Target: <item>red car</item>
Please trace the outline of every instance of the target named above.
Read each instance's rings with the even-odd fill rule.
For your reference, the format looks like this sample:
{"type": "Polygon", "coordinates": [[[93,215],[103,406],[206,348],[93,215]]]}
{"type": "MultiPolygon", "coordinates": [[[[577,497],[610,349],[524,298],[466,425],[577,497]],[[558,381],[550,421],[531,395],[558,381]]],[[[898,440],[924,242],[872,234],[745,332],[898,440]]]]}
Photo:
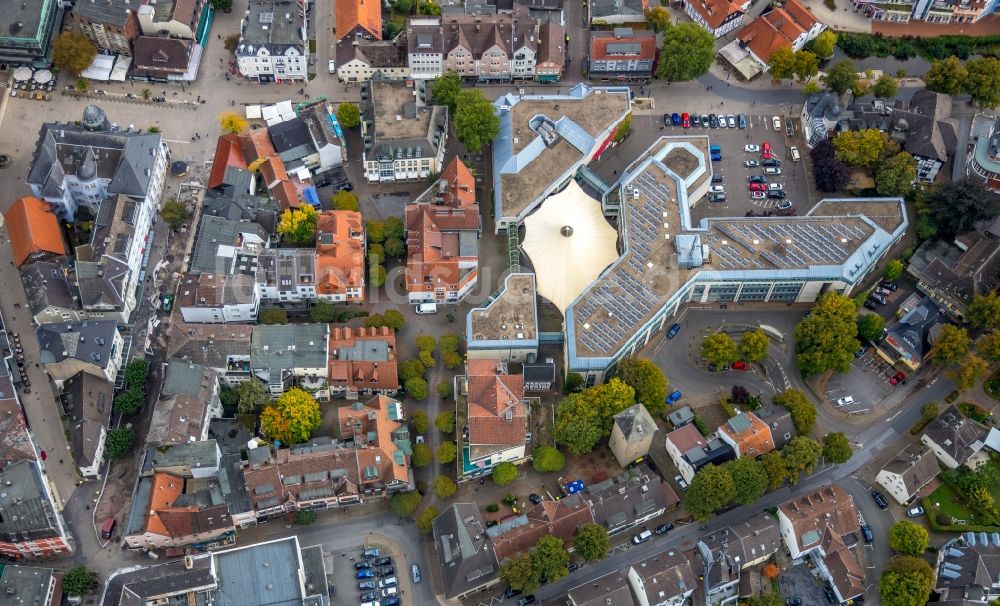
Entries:
{"type": "Polygon", "coordinates": [[[734,370],[745,371],[749,369],[748,363],[744,361],[736,361],[732,363],[731,368],[734,370]]]}
{"type": "Polygon", "coordinates": [[[690,118],[688,113],[683,113],[681,117],[681,121],[683,129],[684,128],[690,128],[690,118]]]}
{"type": "Polygon", "coordinates": [[[750,191],[766,191],[766,184],[760,183],[749,183],[748,187],[750,191]]]}
{"type": "Polygon", "coordinates": [[[898,371],[890,380],[891,385],[896,385],[905,379],[905,375],[902,371],[898,371]]]}
{"type": "Polygon", "coordinates": [[[773,157],[771,151],[771,145],[767,142],[763,142],[761,147],[762,155],[763,159],[770,159],[773,157]]]}

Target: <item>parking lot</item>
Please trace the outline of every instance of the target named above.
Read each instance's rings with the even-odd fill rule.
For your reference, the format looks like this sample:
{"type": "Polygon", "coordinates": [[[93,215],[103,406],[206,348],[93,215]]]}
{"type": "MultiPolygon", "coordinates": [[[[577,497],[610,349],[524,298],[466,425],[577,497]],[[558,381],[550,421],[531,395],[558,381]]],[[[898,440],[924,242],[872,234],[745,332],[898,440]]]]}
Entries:
{"type": "Polygon", "coordinates": [[[803,563],[782,572],[778,578],[779,590],[782,596],[789,598],[797,597],[802,600],[802,605],[817,606],[828,602],[824,594],[824,582],[814,577],[809,567],[803,563]]]}
{"type": "MultiPolygon", "coordinates": [[[[750,144],[760,146],[765,142],[770,144],[773,156],[781,162],[782,175],[767,175],[768,183],[782,183],[787,196],[785,200],[792,202],[795,213],[804,213],[812,206],[804,162],[792,162],[789,148],[786,117],[779,117],[782,127],[780,131],[775,130],[772,123],[774,115],[754,114],[744,114],[747,128],[715,128],[691,125],[689,129],[673,125],[666,126],[662,134],[675,135],[684,133],[707,134],[711,144],[721,147],[721,160],[712,162],[713,174],[722,177],[727,200],[723,203],[713,203],[705,199],[693,201],[692,219],[696,222],[705,217],[731,217],[744,216],[750,212],[760,215],[776,212],[780,199],[754,199],[750,197],[747,178],[752,175],[763,175],[763,167],[748,168],[743,164],[747,160],[762,161],[761,152],[746,153],[743,146],[750,144]]],[[[791,120],[791,124],[797,136],[799,128],[798,120],[791,120]]],[[[804,146],[798,145],[800,154],[808,153],[804,146]]]]}
{"type": "Polygon", "coordinates": [[[376,599],[384,606],[390,606],[408,603],[403,597],[409,588],[411,573],[409,569],[397,569],[397,554],[392,553],[382,546],[375,546],[379,551],[379,556],[374,556],[371,552],[366,558],[362,548],[354,549],[333,554],[328,563],[328,583],[331,587],[331,597],[336,590],[335,604],[347,604],[371,602],[376,599]],[[361,579],[357,578],[359,573],[367,575],[369,570],[372,576],[361,579]],[[365,588],[361,588],[358,584],[364,584],[365,588]],[[365,567],[359,570],[358,566],[365,567]]]}

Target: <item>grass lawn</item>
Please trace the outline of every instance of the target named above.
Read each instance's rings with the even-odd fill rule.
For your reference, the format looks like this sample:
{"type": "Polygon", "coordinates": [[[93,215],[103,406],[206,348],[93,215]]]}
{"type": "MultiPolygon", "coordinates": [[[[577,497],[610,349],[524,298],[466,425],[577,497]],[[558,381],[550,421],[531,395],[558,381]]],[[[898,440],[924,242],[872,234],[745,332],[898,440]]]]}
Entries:
{"type": "Polygon", "coordinates": [[[940,512],[950,516],[956,520],[965,520],[970,523],[984,523],[987,521],[978,519],[975,513],[966,507],[961,501],[961,497],[954,492],[951,487],[943,482],[930,496],[930,501],[932,505],[937,506],[940,512]]]}

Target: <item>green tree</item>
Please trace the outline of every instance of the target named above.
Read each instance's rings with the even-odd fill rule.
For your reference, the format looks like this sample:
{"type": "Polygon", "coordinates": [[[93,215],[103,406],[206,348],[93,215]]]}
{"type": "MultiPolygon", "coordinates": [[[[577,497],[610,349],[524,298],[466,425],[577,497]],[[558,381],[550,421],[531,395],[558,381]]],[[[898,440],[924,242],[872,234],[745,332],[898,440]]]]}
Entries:
{"type": "Polygon", "coordinates": [[[316,521],[317,516],[314,511],[304,510],[306,511],[296,511],[293,517],[293,523],[300,526],[311,525],[316,521]]]}
{"type": "Polygon", "coordinates": [[[577,455],[592,451],[601,440],[610,435],[614,415],[634,404],[635,390],[616,377],[605,383],[566,397],[557,405],[554,435],[556,440],[567,447],[570,453],[577,455]]]}
{"type": "Polygon", "coordinates": [[[839,464],[847,462],[853,454],[853,450],[850,442],[844,433],[839,432],[829,433],[824,437],[823,444],[823,456],[829,461],[833,463],[839,464]]]}
{"type": "Polygon", "coordinates": [[[773,397],[773,403],[789,410],[792,420],[797,432],[803,435],[809,434],[811,432],[816,419],[816,410],[814,405],[810,399],[802,391],[795,389],[789,389],[781,393],[777,394],[773,397]]]}
{"type": "Polygon", "coordinates": [[[970,352],[965,357],[954,374],[956,385],[956,389],[960,391],[965,391],[974,387],[980,378],[981,378],[988,372],[989,366],[986,361],[981,358],[974,353],[970,352]]]}
{"type": "Polygon", "coordinates": [[[740,358],[749,362],[759,363],[764,361],[767,357],[770,340],[766,333],[759,329],[754,331],[749,331],[742,334],[739,345],[739,354],[740,358]]]}
{"type": "Polygon", "coordinates": [[[853,61],[849,59],[845,59],[840,61],[828,70],[827,74],[822,78],[825,85],[830,89],[838,94],[842,94],[848,90],[852,90],[859,93],[860,83],[856,67],[853,61]]]}
{"type": "Polygon", "coordinates": [[[981,108],[994,109],[1000,102],[1000,60],[994,57],[980,57],[967,61],[966,66],[967,76],[964,89],[981,108]]]}
{"type": "Polygon", "coordinates": [[[404,382],[413,378],[423,378],[425,370],[424,365],[417,359],[411,359],[400,363],[398,366],[398,375],[400,380],[404,382]]]}
{"type": "Polygon", "coordinates": [[[933,585],[934,573],[929,563],[925,559],[908,556],[902,556],[891,561],[882,573],[879,584],[879,592],[883,606],[924,606],[927,602],[933,585]]]}
{"type": "Polygon", "coordinates": [[[385,263],[386,257],[383,245],[380,243],[371,243],[368,245],[367,260],[370,267],[382,265],[385,263]]]}
{"type": "Polygon", "coordinates": [[[425,434],[429,428],[429,421],[426,413],[422,410],[416,410],[411,415],[411,420],[414,426],[415,433],[419,435],[425,434]]]}
{"type": "Polygon", "coordinates": [[[436,450],[435,456],[439,464],[445,465],[454,462],[456,459],[457,451],[455,442],[451,441],[445,441],[440,444],[436,450]]]}
{"type": "Polygon", "coordinates": [[[723,332],[717,332],[705,337],[701,343],[700,356],[712,363],[721,366],[732,363],[737,360],[738,356],[737,345],[727,333],[723,332]]]}
{"type": "Polygon", "coordinates": [[[220,387],[220,401],[225,412],[228,413],[232,413],[237,411],[238,403],[238,396],[236,390],[223,383],[220,387]]]}
{"type": "Polygon", "coordinates": [[[420,352],[427,351],[433,352],[437,347],[437,341],[432,335],[421,335],[415,338],[415,344],[420,352]]]}
{"type": "Polygon", "coordinates": [[[392,237],[393,238],[387,238],[384,244],[385,255],[396,259],[400,258],[406,253],[406,247],[403,241],[400,239],[392,237]]]}
{"type": "Polygon", "coordinates": [[[62,580],[62,591],[66,594],[72,597],[80,597],[89,594],[96,584],[97,580],[97,576],[96,572],[92,571],[85,566],[80,565],[71,569],[64,574],[62,580]]]}
{"type": "Polygon", "coordinates": [[[651,30],[658,33],[666,30],[671,24],[671,19],[669,14],[666,9],[660,6],[657,6],[650,9],[645,12],[645,19],[651,30]]]}
{"type": "Polygon", "coordinates": [[[286,445],[305,442],[309,440],[311,433],[321,425],[322,419],[318,402],[311,394],[299,388],[291,388],[267,405],[262,411],[260,418],[261,430],[263,434],[269,438],[280,441],[286,445]]]}
{"type": "Polygon", "coordinates": [[[89,81],[84,78],[78,78],[75,83],[74,87],[77,92],[83,93],[87,92],[89,88],[89,81]]]}
{"type": "Polygon", "coordinates": [[[971,302],[969,303],[965,318],[973,327],[986,330],[995,330],[1000,328],[1000,296],[993,292],[983,295],[974,294],[971,302]]]}
{"type": "Polygon", "coordinates": [[[921,418],[926,421],[933,420],[939,413],[939,408],[937,402],[928,402],[921,407],[921,418]]]}
{"type": "Polygon", "coordinates": [[[697,472],[691,482],[685,495],[684,508],[696,518],[703,521],[711,517],[714,512],[732,502],[736,496],[736,486],[732,476],[726,467],[718,467],[710,463],[697,472]]]}
{"type": "Polygon", "coordinates": [[[898,91],[898,81],[893,77],[889,75],[882,75],[877,80],[874,85],[872,85],[870,92],[876,97],[884,99],[894,99],[898,91]]]}
{"type": "Polygon", "coordinates": [[[457,487],[454,481],[445,476],[439,476],[435,478],[433,485],[433,489],[436,496],[441,499],[449,498],[457,492],[457,487]]]}
{"type": "Polygon", "coordinates": [[[230,13],[232,9],[233,0],[209,0],[209,2],[214,9],[226,13],[230,13]]]}
{"type": "Polygon", "coordinates": [[[858,318],[858,327],[857,331],[859,336],[869,341],[874,342],[881,339],[885,325],[884,319],[879,315],[875,313],[860,315],[858,318]]]}
{"type": "Polygon", "coordinates": [[[309,306],[309,317],[312,322],[317,323],[329,323],[336,322],[341,315],[336,306],[332,303],[317,299],[309,306]]]}
{"type": "Polygon", "coordinates": [[[569,574],[568,567],[570,557],[564,546],[563,540],[553,535],[544,535],[537,542],[531,552],[531,560],[540,577],[552,582],[569,574]]]}
{"type": "Polygon", "coordinates": [[[419,468],[425,467],[430,464],[432,457],[430,447],[425,443],[418,443],[413,445],[412,449],[411,462],[412,466],[419,468]]]}
{"type": "Polygon", "coordinates": [[[928,546],[929,536],[927,529],[908,520],[900,520],[893,524],[889,533],[889,545],[891,549],[903,555],[919,557],[925,552],[928,546]]]}
{"type": "Polygon", "coordinates": [[[331,202],[334,210],[353,211],[358,212],[360,208],[358,197],[353,192],[345,190],[340,190],[331,197],[331,202]]]}
{"type": "Polygon", "coordinates": [[[581,373],[572,372],[566,373],[563,388],[563,394],[570,394],[579,391],[584,383],[584,378],[581,373]]]}
{"type": "Polygon", "coordinates": [[[145,392],[142,384],[131,386],[119,394],[114,399],[114,408],[123,414],[128,415],[133,415],[141,409],[145,402],[145,392]]]}
{"type": "Polygon", "coordinates": [[[409,396],[419,401],[425,400],[429,394],[429,387],[426,381],[423,378],[417,377],[416,378],[412,378],[404,382],[404,389],[409,396]]]}
{"type": "MultiPolygon", "coordinates": [[[[223,39],[224,43],[224,48],[231,53],[235,52],[238,46],[240,38],[240,34],[235,33],[224,37],[223,39]]],[[[230,4],[231,4],[231,0],[228,0],[230,4]]]]}
{"type": "Polygon", "coordinates": [[[381,244],[386,239],[384,223],[382,221],[374,220],[367,220],[365,225],[367,241],[381,244]]]}
{"type": "Polygon", "coordinates": [[[803,377],[831,370],[845,373],[849,370],[854,353],[860,346],[857,336],[856,307],[852,299],[831,291],[821,296],[813,310],[811,316],[802,320],[795,328],[794,335],[798,367],[803,377]]]}
{"type": "Polygon", "coordinates": [[[116,459],[121,458],[130,452],[132,448],[134,440],[134,432],[132,428],[121,426],[108,431],[105,440],[105,450],[108,457],[112,459],[116,459]]]}
{"type": "Polygon", "coordinates": [[[314,207],[308,204],[303,204],[298,207],[286,209],[282,214],[276,229],[281,238],[293,246],[302,247],[314,245],[318,213],[314,207]]]}
{"type": "Polygon", "coordinates": [[[453,351],[447,351],[442,354],[442,362],[447,370],[453,370],[462,366],[464,362],[462,355],[453,351]]]}
{"type": "Polygon", "coordinates": [[[239,384],[235,389],[238,397],[238,412],[241,414],[258,414],[266,406],[271,403],[271,395],[263,382],[252,376],[250,379],[239,384]]]}
{"type": "Polygon", "coordinates": [[[501,564],[500,577],[507,582],[512,589],[528,592],[533,591],[539,587],[539,572],[534,566],[530,552],[521,552],[505,559],[501,564]]]}
{"type": "Polygon", "coordinates": [[[794,53],[794,75],[800,81],[804,81],[817,75],[819,70],[819,57],[815,54],[807,50],[799,50],[794,53]]]}
{"type": "Polygon", "coordinates": [[[879,194],[887,196],[904,196],[911,190],[917,175],[915,159],[906,152],[900,152],[881,163],[875,173],[876,189],[879,194]]]}
{"type": "Polygon", "coordinates": [[[821,92],[821,87],[819,83],[815,80],[810,81],[805,83],[802,90],[803,95],[807,96],[816,94],[821,92]]]}
{"type": "Polygon", "coordinates": [[[991,362],[995,362],[1000,361],[1000,331],[994,330],[982,336],[977,342],[976,349],[980,356],[991,362]]]}
{"type": "Polygon", "coordinates": [[[734,501],[742,505],[750,505],[763,495],[768,489],[769,480],[767,472],[759,461],[749,456],[742,456],[729,462],[725,466],[732,478],[735,488],[734,501]]]}
{"type": "Polygon", "coordinates": [[[402,240],[405,236],[405,226],[402,219],[399,216],[391,215],[383,221],[386,238],[389,239],[393,238],[402,240]]]}
{"type": "Polygon", "coordinates": [[[171,229],[178,229],[184,224],[188,217],[188,212],[185,204],[176,200],[175,198],[170,198],[163,206],[160,212],[160,216],[165,220],[171,229]]]}
{"type": "Polygon", "coordinates": [[[443,381],[438,383],[436,389],[438,396],[443,399],[449,399],[453,394],[453,384],[449,381],[443,381]]]}
{"type": "Polygon", "coordinates": [[[811,46],[813,52],[823,59],[828,59],[832,57],[837,44],[837,35],[831,30],[827,29],[820,34],[812,41],[811,46]]]}
{"type": "Polygon", "coordinates": [[[715,36],[695,23],[683,22],[668,26],[663,32],[663,38],[657,70],[657,77],[671,81],[686,81],[694,79],[707,72],[714,58],[715,36]]]}
{"type": "Polygon", "coordinates": [[[438,340],[438,347],[441,352],[458,352],[461,341],[461,337],[454,333],[449,333],[441,336],[438,340]]]}
{"type": "Polygon", "coordinates": [[[616,367],[615,376],[634,389],[636,401],[644,404],[649,411],[655,412],[664,409],[667,395],[668,383],[662,371],[654,363],[647,359],[632,357],[628,357],[621,360],[616,367]]]}
{"type": "Polygon", "coordinates": [[[448,71],[432,82],[432,97],[434,104],[448,107],[451,114],[455,113],[458,94],[461,90],[462,81],[459,75],[453,71],[448,71]]]}
{"type": "Polygon", "coordinates": [[[475,88],[461,90],[456,97],[457,106],[454,116],[454,127],[456,136],[466,149],[473,154],[478,153],[499,134],[500,121],[491,102],[485,97],[480,89],[475,88]]]}
{"type": "Polygon", "coordinates": [[[53,66],[60,71],[69,71],[73,76],[77,76],[88,68],[96,56],[98,50],[95,44],[85,36],[72,30],[66,30],[59,34],[52,45],[51,53],[53,66]]]}
{"type": "Polygon", "coordinates": [[[931,351],[931,359],[936,365],[949,366],[957,363],[968,354],[970,343],[968,332],[964,327],[960,327],[950,324],[943,324],[938,334],[933,341],[931,351]]]}
{"type": "Polygon", "coordinates": [[[532,454],[532,463],[535,470],[539,472],[554,472],[561,471],[565,466],[565,456],[555,447],[543,445],[535,448],[532,454]]]}
{"type": "Polygon", "coordinates": [[[781,453],[785,466],[789,473],[789,478],[793,484],[797,483],[801,473],[811,474],[818,463],[823,453],[823,446],[818,442],[806,436],[796,436],[782,448],[781,453]]]}
{"type": "Polygon", "coordinates": [[[498,486],[505,486],[517,479],[518,475],[517,467],[512,462],[501,462],[493,467],[491,475],[494,483],[498,486]]]}
{"type": "Polygon", "coordinates": [[[763,455],[760,460],[761,465],[768,477],[768,489],[775,490],[781,487],[788,478],[788,470],[780,453],[776,451],[772,451],[763,455]]]}
{"type": "Polygon", "coordinates": [[[768,592],[755,596],[748,596],[745,598],[741,598],[739,602],[740,606],[786,606],[786,600],[778,593],[768,592]]]}
{"type": "Polygon", "coordinates": [[[342,102],[337,106],[336,114],[337,120],[342,127],[348,129],[356,127],[360,124],[360,112],[356,104],[348,102],[342,102]]]}
{"type": "Polygon", "coordinates": [[[946,183],[935,188],[923,198],[936,226],[943,236],[950,236],[973,229],[977,223],[994,220],[1000,213],[1000,197],[989,193],[983,185],[983,181],[977,178],[967,177],[946,183]]]}
{"type": "Polygon", "coordinates": [[[610,548],[610,539],[607,531],[605,527],[599,524],[592,522],[580,527],[577,531],[573,539],[573,543],[574,551],[582,557],[585,561],[589,562],[601,559],[607,556],[608,551],[610,548]]]}
{"type": "Polygon", "coordinates": [[[370,285],[375,288],[381,287],[387,281],[387,271],[384,265],[369,265],[369,273],[370,285]]]}
{"type": "Polygon", "coordinates": [[[879,159],[888,139],[887,135],[878,129],[863,129],[843,131],[837,134],[833,141],[837,156],[840,161],[850,166],[873,166],[879,159]]]}
{"type": "Polygon", "coordinates": [[[288,320],[287,311],[280,309],[262,309],[258,315],[258,322],[263,325],[274,325],[287,324],[288,320]]]}
{"type": "Polygon", "coordinates": [[[884,274],[884,278],[887,280],[895,280],[902,276],[904,269],[903,262],[899,259],[891,259],[887,265],[884,274]]]}
{"type": "Polygon", "coordinates": [[[432,530],[433,521],[438,517],[439,513],[438,508],[431,506],[422,511],[416,518],[416,526],[423,534],[429,534],[432,530]]]}
{"type": "Polygon", "coordinates": [[[437,415],[435,422],[435,424],[439,431],[446,434],[454,433],[455,429],[455,412],[444,411],[437,415]]]}
{"type": "Polygon", "coordinates": [[[790,47],[783,47],[775,50],[772,54],[769,60],[770,67],[768,73],[775,82],[785,79],[790,79],[794,77],[795,73],[796,63],[794,53],[790,47]]]}
{"type": "Polygon", "coordinates": [[[124,369],[124,378],[127,385],[131,387],[140,387],[144,389],[150,366],[148,360],[141,358],[135,358],[126,365],[124,369]]]}
{"type": "Polygon", "coordinates": [[[968,77],[968,72],[958,57],[952,56],[946,59],[933,61],[926,72],[924,78],[925,85],[928,90],[953,96],[962,93],[965,88],[968,77]]]}

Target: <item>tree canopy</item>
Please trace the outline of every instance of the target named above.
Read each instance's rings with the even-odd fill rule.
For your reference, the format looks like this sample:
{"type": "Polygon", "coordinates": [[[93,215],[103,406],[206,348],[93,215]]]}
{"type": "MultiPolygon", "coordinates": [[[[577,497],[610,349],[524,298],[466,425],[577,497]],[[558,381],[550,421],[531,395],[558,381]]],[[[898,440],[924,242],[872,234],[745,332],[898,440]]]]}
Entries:
{"type": "Polygon", "coordinates": [[[500,574],[501,578],[507,582],[511,589],[528,592],[533,591],[539,587],[539,572],[535,569],[530,552],[520,552],[505,559],[501,564],[500,574]]]}
{"type": "Polygon", "coordinates": [[[788,477],[788,470],[780,453],[776,451],[772,451],[763,455],[760,460],[761,465],[768,477],[768,489],[775,490],[783,485],[788,477]]]}
{"type": "Polygon", "coordinates": [[[432,525],[433,521],[439,514],[439,510],[433,506],[429,506],[418,514],[416,521],[417,528],[424,534],[429,534],[432,530],[432,525]]]}
{"type": "Polygon", "coordinates": [[[165,202],[159,214],[167,223],[171,229],[178,229],[184,224],[188,217],[188,212],[185,204],[176,200],[174,197],[165,202]]]}
{"type": "Polygon", "coordinates": [[[904,269],[903,262],[899,259],[892,259],[887,264],[884,274],[884,278],[891,281],[899,278],[903,273],[904,269]]]}
{"type": "Polygon", "coordinates": [[[563,540],[553,535],[543,535],[531,551],[531,558],[533,566],[541,578],[553,581],[568,575],[569,554],[564,547],[563,540]]]}
{"type": "Polygon", "coordinates": [[[882,336],[885,325],[884,319],[880,315],[875,313],[863,314],[858,317],[858,336],[873,342],[879,340],[882,336]]]}
{"type": "Polygon", "coordinates": [[[844,188],[848,183],[850,176],[848,169],[836,156],[836,152],[832,139],[823,139],[809,152],[813,162],[813,169],[814,179],[817,189],[822,192],[835,192],[844,188]]]}
{"type": "Polygon", "coordinates": [[[700,520],[705,520],[711,517],[714,512],[733,501],[736,496],[736,486],[732,476],[726,467],[719,467],[710,463],[697,472],[691,482],[685,495],[684,508],[696,518],[700,520]]]}
{"type": "Polygon", "coordinates": [[[847,462],[853,454],[853,450],[850,442],[844,433],[839,432],[829,433],[824,437],[823,444],[823,456],[829,461],[833,463],[839,464],[847,462]]]}
{"type": "Polygon", "coordinates": [[[720,331],[707,336],[702,340],[700,352],[701,357],[712,363],[720,366],[733,363],[738,357],[737,345],[729,335],[725,332],[720,331]]]}
{"type": "Polygon", "coordinates": [[[900,520],[893,524],[889,533],[889,545],[891,549],[901,554],[909,556],[920,556],[924,553],[928,546],[929,536],[927,529],[920,525],[907,520],[900,520]]]}
{"type": "Polygon", "coordinates": [[[504,461],[494,466],[491,473],[492,479],[497,486],[505,486],[517,479],[518,475],[517,467],[511,462],[504,461]]]}
{"type": "Polygon", "coordinates": [[[554,447],[544,445],[535,448],[532,454],[532,463],[535,470],[539,472],[554,472],[562,470],[565,466],[566,461],[564,454],[554,447]]]}
{"type": "Polygon", "coordinates": [[[823,77],[823,81],[826,86],[838,94],[842,94],[848,90],[852,90],[856,93],[859,93],[860,83],[856,67],[853,61],[849,59],[845,59],[838,62],[828,70],[826,75],[823,77]]]}
{"type": "Polygon", "coordinates": [[[437,476],[433,483],[433,489],[436,496],[442,499],[452,497],[457,491],[457,487],[454,481],[445,476],[437,476]]]}
{"type": "Polygon", "coordinates": [[[834,137],[833,142],[837,157],[841,161],[850,166],[859,166],[872,167],[879,160],[885,147],[889,142],[888,136],[883,132],[877,129],[864,129],[860,130],[849,130],[840,132],[834,137]]]}
{"type": "Polygon", "coordinates": [[[645,12],[645,19],[651,30],[655,32],[664,32],[671,24],[671,19],[669,14],[666,9],[661,6],[655,6],[645,12]]]}
{"type": "Polygon", "coordinates": [[[1000,60],[994,57],[980,57],[967,61],[966,66],[967,75],[964,89],[981,108],[994,109],[1000,102],[1000,60]]]}
{"type": "Polygon", "coordinates": [[[953,96],[961,93],[965,89],[968,72],[958,57],[952,56],[945,59],[933,61],[927,70],[924,77],[925,86],[928,90],[953,96]]]}
{"type": "Polygon", "coordinates": [[[879,194],[887,196],[904,196],[910,191],[917,176],[916,161],[908,152],[901,152],[880,163],[875,173],[876,189],[879,194]]]}
{"type": "Polygon", "coordinates": [[[72,597],[80,597],[89,594],[94,587],[97,581],[97,576],[96,572],[92,571],[85,566],[80,565],[71,569],[64,574],[62,580],[62,588],[63,592],[72,597]]]}
{"type": "Polygon", "coordinates": [[[715,35],[691,21],[668,25],[663,31],[663,38],[660,57],[657,68],[657,77],[671,81],[685,81],[695,79],[708,71],[714,58],[715,35]]]}
{"type": "Polygon", "coordinates": [[[123,457],[131,451],[134,440],[134,432],[131,427],[121,426],[107,432],[105,440],[105,450],[108,457],[112,459],[117,459],[123,457]]]}
{"type": "Polygon", "coordinates": [[[773,52],[769,60],[770,68],[768,72],[775,81],[794,78],[801,81],[810,78],[818,73],[819,59],[814,53],[807,50],[792,51],[791,47],[783,47],[773,52]]]}
{"type": "Polygon", "coordinates": [[[758,363],[762,362],[767,358],[770,339],[763,330],[759,330],[749,331],[742,334],[739,344],[739,355],[741,359],[750,362],[758,363]]]}
{"type": "Polygon", "coordinates": [[[262,433],[272,439],[279,440],[284,444],[289,445],[308,441],[312,432],[318,428],[322,421],[319,405],[311,394],[299,388],[291,388],[269,404],[263,409],[260,419],[262,433]]]}
{"type": "Polygon", "coordinates": [[[823,452],[823,446],[818,442],[806,436],[796,436],[782,448],[781,455],[789,474],[789,478],[793,484],[797,482],[800,473],[811,474],[819,462],[823,452]]]}
{"type": "Polygon", "coordinates": [[[977,342],[976,347],[978,354],[988,361],[993,362],[1000,361],[1000,331],[994,330],[982,336],[977,342]]]}
{"type": "Polygon", "coordinates": [[[957,181],[951,181],[938,186],[925,197],[925,203],[929,208],[938,229],[945,237],[971,230],[977,223],[994,220],[1000,213],[1000,197],[989,193],[979,178],[966,177],[957,181]]]}
{"type": "Polygon", "coordinates": [[[334,210],[359,211],[360,207],[358,197],[353,192],[345,190],[340,190],[331,197],[331,202],[334,210]]]}
{"type": "Polygon", "coordinates": [[[995,330],[1000,328],[1000,297],[994,292],[990,292],[985,295],[974,294],[972,300],[969,304],[965,316],[965,320],[970,323],[973,327],[988,330],[995,330]]]}
{"type": "Polygon", "coordinates": [[[633,388],[635,392],[635,400],[645,405],[648,411],[655,412],[664,409],[667,395],[668,383],[662,371],[654,363],[647,359],[631,357],[623,358],[618,364],[614,374],[627,385],[633,388]]]}
{"type": "Polygon", "coordinates": [[[271,402],[271,396],[265,384],[254,376],[249,379],[237,385],[236,390],[238,398],[238,412],[241,414],[257,414],[267,405],[271,402]]]}
{"type": "Polygon", "coordinates": [[[965,391],[974,387],[979,379],[985,376],[989,369],[987,362],[974,353],[969,352],[962,360],[960,365],[954,372],[956,387],[959,391],[965,391]]]}
{"type": "Polygon", "coordinates": [[[789,410],[792,420],[797,432],[804,435],[811,432],[816,418],[816,410],[814,405],[802,391],[795,389],[789,389],[781,393],[777,394],[773,397],[773,403],[789,410]]]}
{"type": "Polygon", "coordinates": [[[432,457],[430,447],[425,443],[418,443],[413,445],[412,449],[411,462],[412,466],[419,468],[425,467],[430,464],[432,457]]]}
{"type": "Polygon", "coordinates": [[[610,539],[607,531],[605,527],[599,524],[591,522],[579,528],[573,539],[574,551],[588,562],[603,559],[607,554],[610,547],[610,539]]]}
{"type": "Polygon", "coordinates": [[[455,432],[455,416],[454,412],[445,411],[438,414],[435,420],[435,424],[439,431],[448,434],[455,432]]]}
{"type": "Polygon", "coordinates": [[[879,585],[879,592],[883,606],[924,606],[927,602],[933,585],[934,573],[929,563],[925,559],[909,556],[902,556],[891,561],[882,573],[879,585]]]}
{"type": "Polygon", "coordinates": [[[769,481],[767,472],[759,461],[749,456],[742,456],[727,463],[725,468],[729,471],[735,486],[735,492],[734,501],[743,505],[750,505],[767,492],[769,481]]]}
{"type": "Polygon", "coordinates": [[[454,116],[454,125],[456,136],[469,152],[477,153],[493,140],[499,132],[500,122],[493,105],[478,88],[460,90],[456,97],[456,108],[454,116]]]}
{"type": "Polygon", "coordinates": [[[294,246],[310,246],[314,244],[318,212],[311,204],[303,204],[298,207],[286,209],[281,216],[276,231],[285,241],[294,246]]]}
{"type": "Polygon", "coordinates": [[[368,316],[365,320],[365,326],[369,328],[385,326],[389,327],[398,332],[402,330],[404,325],[404,317],[400,311],[394,309],[390,309],[381,314],[375,314],[368,316]]]}
{"type": "Polygon", "coordinates": [[[219,122],[220,128],[224,133],[231,134],[240,134],[246,131],[249,125],[248,121],[242,116],[233,112],[224,112],[219,117],[219,122]]]}
{"type": "Polygon", "coordinates": [[[458,95],[461,89],[461,78],[456,72],[449,70],[432,82],[432,99],[435,104],[446,106],[449,108],[449,112],[453,115],[456,109],[456,103],[458,95]]]}
{"type": "Polygon", "coordinates": [[[453,462],[456,460],[457,450],[456,445],[454,441],[448,440],[441,443],[436,450],[435,456],[439,464],[445,465],[453,462]]]}
{"type": "Polygon", "coordinates": [[[349,102],[341,102],[338,106],[336,112],[337,121],[342,127],[348,129],[356,127],[360,124],[360,112],[356,104],[349,102]]]}
{"type": "Polygon", "coordinates": [[[71,30],[66,30],[59,34],[53,43],[51,51],[53,65],[56,69],[69,71],[73,76],[77,76],[90,66],[97,54],[98,49],[95,44],[84,35],[71,30]]]}
{"type": "Polygon", "coordinates": [[[828,59],[833,56],[837,41],[837,34],[831,30],[827,29],[820,34],[812,41],[811,46],[813,52],[823,59],[828,59]]]}
{"type": "Polygon", "coordinates": [[[554,433],[555,439],[575,455],[584,454],[593,450],[601,439],[610,435],[614,415],[635,403],[635,390],[616,377],[606,383],[567,396],[557,405],[554,433]]]}
{"type": "Polygon", "coordinates": [[[877,97],[890,100],[895,98],[898,91],[898,81],[893,77],[887,74],[879,77],[877,81],[872,86],[870,92],[877,97]]]}
{"type": "Polygon", "coordinates": [[[957,363],[966,356],[969,350],[970,340],[966,328],[947,323],[942,325],[938,334],[934,339],[931,349],[931,358],[934,363],[943,366],[948,366],[957,363]]]}
{"type": "Polygon", "coordinates": [[[848,372],[854,352],[861,346],[857,338],[856,307],[852,299],[831,291],[821,296],[813,310],[811,316],[804,319],[795,327],[794,334],[798,368],[803,376],[807,376],[831,370],[843,373],[848,372]]]}

